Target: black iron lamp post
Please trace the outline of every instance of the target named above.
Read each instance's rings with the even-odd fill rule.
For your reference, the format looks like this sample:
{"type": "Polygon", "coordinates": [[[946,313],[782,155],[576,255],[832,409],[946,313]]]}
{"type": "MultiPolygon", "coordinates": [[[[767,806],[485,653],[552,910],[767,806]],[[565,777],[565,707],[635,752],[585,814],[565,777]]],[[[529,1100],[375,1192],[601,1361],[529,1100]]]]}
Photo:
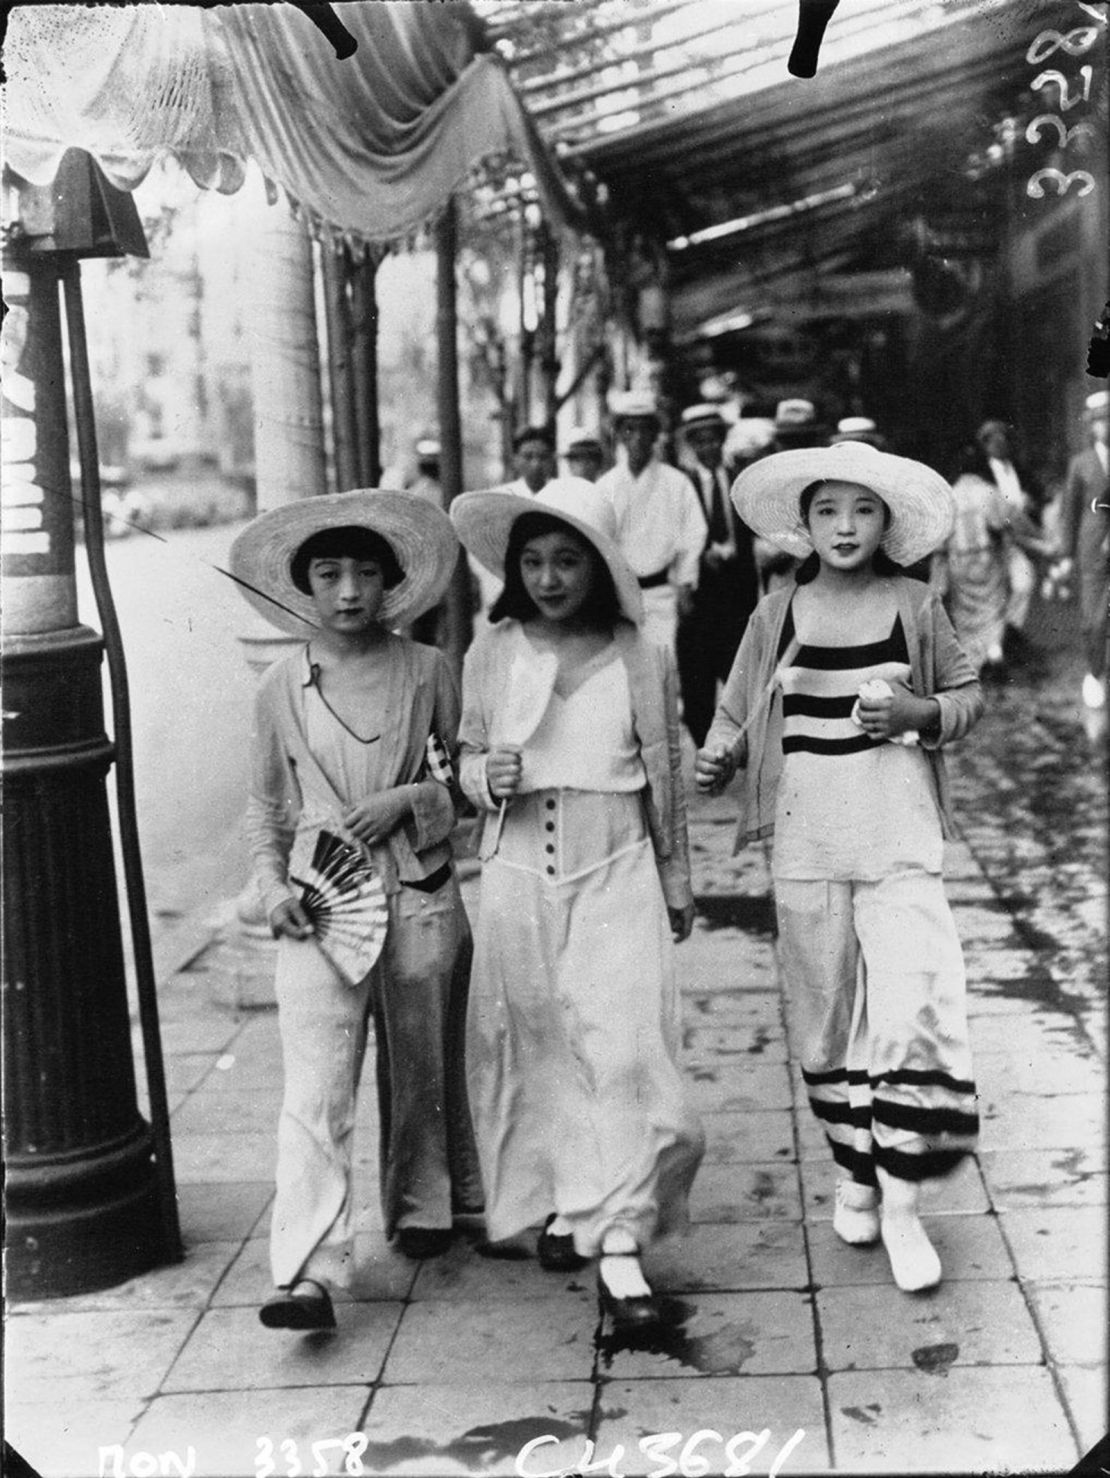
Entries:
{"type": "MultiPolygon", "coordinates": [[[[168,1149],[161,1067],[151,1079],[153,1131],[138,1109],[106,780],[117,750],[105,731],[101,683],[102,637],[77,621],[73,516],[59,289],[65,283],[71,354],[79,297],[79,262],[82,257],[148,253],[134,203],[109,185],[87,154],[70,151],[51,189],[33,189],[10,177],[5,181],[4,290],[9,312],[3,335],[3,787],[3,1082],[8,1293],[15,1298],[60,1296],[105,1287],[181,1256],[169,1156],[159,1156],[159,1126],[168,1149]]],[[[95,487],[95,436],[86,419],[79,441],[86,471],[91,447],[95,487]]],[[[78,395],[77,416],[89,417],[90,401],[78,395]]]]}

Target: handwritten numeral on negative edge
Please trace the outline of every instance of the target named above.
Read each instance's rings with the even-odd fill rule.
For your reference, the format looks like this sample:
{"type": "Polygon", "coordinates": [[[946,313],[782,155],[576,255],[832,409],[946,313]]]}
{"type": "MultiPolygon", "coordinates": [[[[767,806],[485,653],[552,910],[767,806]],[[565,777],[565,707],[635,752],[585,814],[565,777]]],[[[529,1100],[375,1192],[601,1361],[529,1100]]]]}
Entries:
{"type": "Polygon", "coordinates": [[[1057,69],[1049,69],[1038,74],[1031,84],[1032,90],[1041,90],[1054,82],[1060,89],[1060,111],[1067,111],[1082,101],[1088,100],[1093,76],[1093,68],[1088,64],[1080,68],[1080,75],[1083,79],[1083,89],[1080,96],[1071,97],[1069,79],[1057,69]]]}
{"type": "Polygon", "coordinates": [[[1062,171],[1056,168],[1043,168],[1031,176],[1027,184],[1027,195],[1040,200],[1045,194],[1044,182],[1049,181],[1056,185],[1056,194],[1061,196],[1067,193],[1074,182],[1078,182],[1078,194],[1083,197],[1096,188],[1096,182],[1094,176],[1086,170],[1073,171],[1065,175],[1062,171]]]}
{"type": "Polygon", "coordinates": [[[1030,144],[1041,143],[1042,129],[1051,126],[1057,130],[1057,147],[1064,150],[1079,136],[1094,137],[1094,129],[1090,123],[1085,122],[1072,126],[1069,130],[1058,116],[1050,114],[1041,114],[1032,120],[1027,127],[1025,137],[1030,144]]]}
{"type": "Polygon", "coordinates": [[[1069,56],[1076,57],[1083,55],[1091,48],[1098,36],[1098,26],[1086,26],[1077,28],[1066,35],[1051,29],[1040,32],[1031,44],[1026,53],[1026,60],[1029,65],[1036,66],[1044,62],[1058,50],[1063,49],[1069,56]]]}

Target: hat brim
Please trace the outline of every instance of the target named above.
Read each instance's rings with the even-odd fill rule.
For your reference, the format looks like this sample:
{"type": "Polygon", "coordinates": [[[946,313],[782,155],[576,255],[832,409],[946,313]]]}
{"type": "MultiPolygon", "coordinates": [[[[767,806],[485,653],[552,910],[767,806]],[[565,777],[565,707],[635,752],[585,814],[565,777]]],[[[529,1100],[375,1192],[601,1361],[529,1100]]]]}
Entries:
{"type": "Polygon", "coordinates": [[[923,463],[880,451],[862,442],[846,441],[833,446],[797,449],[774,453],[752,464],[736,478],[731,491],[733,505],[742,520],[757,534],[800,559],[812,552],[814,546],[800,514],[800,495],[811,483],[829,481],[854,483],[874,491],[890,510],[891,520],[880,544],[892,561],[904,567],[915,564],[943,543],[952,531],[955,513],[953,496],[947,480],[923,463]]]}
{"type": "Polygon", "coordinates": [[[292,583],[291,564],[298,549],[310,536],[330,528],[357,526],[371,531],[385,539],[393,550],[404,576],[397,585],[385,591],[378,619],[387,628],[407,624],[440,601],[458,561],[458,543],[447,515],[428,500],[407,492],[379,489],[361,489],[305,498],[261,514],[239,533],[230,550],[230,569],[244,598],[267,620],[282,630],[307,639],[320,626],[314,601],[292,583]]]}
{"type": "Polygon", "coordinates": [[[505,580],[505,558],[513,525],[518,517],[528,513],[545,515],[568,525],[596,550],[606,565],[613,580],[622,614],[638,626],[643,620],[643,600],[638,581],[615,542],[590,523],[558,508],[548,507],[536,499],[519,495],[501,487],[466,493],[455,499],[451,505],[450,518],[461,542],[480,564],[501,580],[505,580]]]}

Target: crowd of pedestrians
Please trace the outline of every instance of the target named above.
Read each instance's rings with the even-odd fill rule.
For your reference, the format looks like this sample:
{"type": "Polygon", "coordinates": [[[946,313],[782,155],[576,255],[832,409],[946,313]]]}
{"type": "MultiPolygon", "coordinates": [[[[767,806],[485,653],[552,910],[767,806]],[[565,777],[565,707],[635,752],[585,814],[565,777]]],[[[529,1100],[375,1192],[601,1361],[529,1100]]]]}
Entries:
{"type": "Polygon", "coordinates": [[[963,957],[942,887],[942,847],[953,826],[942,748],[970,732],[984,704],[980,680],[1010,659],[1039,577],[1077,582],[1086,656],[1085,703],[1104,703],[1107,584],[1106,393],[1088,398],[1088,447],[1073,460],[1059,506],[1046,517],[999,421],[986,422],[962,454],[954,478],[890,451],[879,427],[861,415],[824,428],[808,400],[781,401],[773,418],[731,418],[711,402],[689,405],[679,421],[681,468],[662,459],[662,417],[653,395],[627,390],[611,404],[618,457],[609,470],[601,432],[578,426],[559,449],[548,427],[524,427],[514,440],[517,480],[440,504],[432,465],[419,488],[342,493],[268,511],[243,530],[232,549],[232,571],[254,606],[305,645],[266,674],[258,696],[249,818],[255,869],[279,945],[277,995],[285,1075],[271,1241],[273,1289],[260,1314],[271,1328],[331,1327],[331,1291],[352,1277],[352,1146],[356,1092],[371,1020],[376,1041],[383,1223],[405,1256],[434,1258],[450,1244],[457,1217],[484,1212],[487,1256],[536,1227],[539,1263],[559,1272],[596,1260],[601,1301],[618,1325],[650,1325],[659,1313],[639,1257],[653,1238],[682,1227],[705,1140],[683,1086],[674,955],[693,925],[680,723],[694,741],[698,789],[717,794],[733,782],[746,835],[771,838],[782,967],[800,1010],[799,1067],[837,1168],[834,1229],[847,1244],[883,1242],[895,1283],[908,1293],[936,1285],[943,1271],[916,1209],[921,1180],[950,1174],[976,1143],[975,1079],[968,1046],[963,957]],[[437,648],[401,634],[438,605],[463,547],[474,579],[475,631],[459,691],[437,648]],[[480,817],[481,902],[473,945],[449,841],[465,810],[480,817]]]}

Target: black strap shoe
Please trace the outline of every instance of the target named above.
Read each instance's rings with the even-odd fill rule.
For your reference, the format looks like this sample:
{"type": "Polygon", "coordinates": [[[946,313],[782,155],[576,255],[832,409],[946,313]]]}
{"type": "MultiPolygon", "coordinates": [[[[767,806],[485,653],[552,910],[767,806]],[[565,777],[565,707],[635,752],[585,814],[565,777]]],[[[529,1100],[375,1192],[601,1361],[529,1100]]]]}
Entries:
{"type": "Polygon", "coordinates": [[[552,1234],[547,1230],[555,1219],[554,1212],[547,1219],[537,1241],[537,1258],[541,1267],[545,1270],[555,1272],[571,1272],[585,1267],[589,1260],[579,1255],[575,1249],[573,1234],[552,1234]]]}

